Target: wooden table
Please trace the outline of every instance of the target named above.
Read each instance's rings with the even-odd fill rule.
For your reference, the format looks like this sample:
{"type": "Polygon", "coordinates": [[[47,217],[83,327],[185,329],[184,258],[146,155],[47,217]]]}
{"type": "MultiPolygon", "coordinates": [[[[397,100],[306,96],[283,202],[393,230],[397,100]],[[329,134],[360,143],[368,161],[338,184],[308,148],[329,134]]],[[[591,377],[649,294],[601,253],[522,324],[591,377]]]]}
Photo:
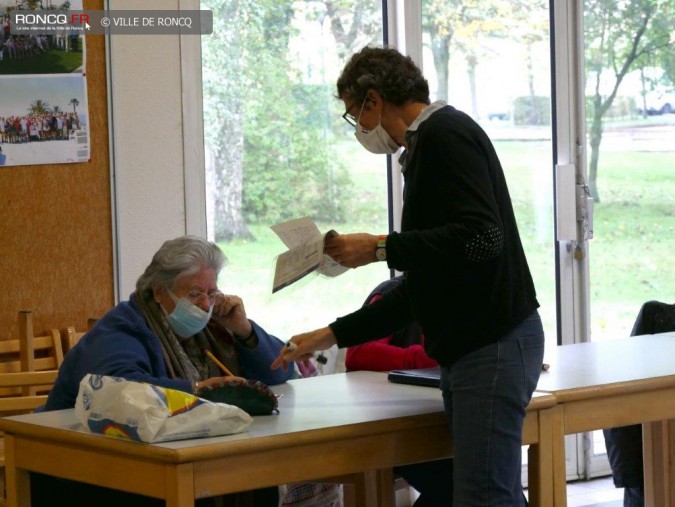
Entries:
{"type": "Polygon", "coordinates": [[[550,370],[542,373],[536,390],[553,394],[558,402],[557,410],[562,411],[562,417],[553,418],[554,462],[555,506],[566,506],[564,435],[625,425],[643,423],[645,448],[645,495],[646,505],[660,506],[675,505],[675,474],[670,464],[675,448],[673,444],[675,409],[675,333],[665,333],[656,335],[646,335],[614,340],[561,346],[547,354],[545,361],[550,364],[550,370]]]}
{"type": "MultiPolygon", "coordinates": [[[[389,383],[384,373],[354,372],[291,381],[274,389],[281,396],[279,415],[257,417],[246,433],[229,436],[154,444],[135,443],[88,433],[77,421],[73,410],[0,418],[0,428],[5,434],[8,506],[30,506],[29,470],[163,499],[169,507],[193,506],[195,499],[297,481],[315,480],[342,475],[363,474],[366,484],[357,500],[358,505],[384,505],[383,498],[390,502],[392,485],[381,480],[392,466],[447,457],[451,452],[451,440],[440,394],[436,389],[389,383]]],[[[531,403],[524,432],[524,443],[536,443],[531,448],[532,469],[539,476],[531,478],[534,493],[533,504],[552,505],[552,460],[549,446],[552,442],[548,418],[555,401],[552,395],[538,394],[531,403]]]]}

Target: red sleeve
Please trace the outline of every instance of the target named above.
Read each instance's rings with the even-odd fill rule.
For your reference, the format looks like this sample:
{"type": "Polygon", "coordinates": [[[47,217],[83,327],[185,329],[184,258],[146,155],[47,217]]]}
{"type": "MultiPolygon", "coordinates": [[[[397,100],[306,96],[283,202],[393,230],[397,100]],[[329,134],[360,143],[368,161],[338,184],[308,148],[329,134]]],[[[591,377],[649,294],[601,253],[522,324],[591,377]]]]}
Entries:
{"type": "Polygon", "coordinates": [[[405,348],[390,345],[390,336],[379,340],[347,348],[345,363],[347,371],[369,370],[374,371],[387,371],[395,369],[410,369],[425,368],[437,366],[437,362],[427,356],[422,345],[415,345],[405,348]]]}
{"type": "MultiPolygon", "coordinates": [[[[395,369],[413,369],[433,367],[437,366],[437,362],[426,355],[423,344],[403,348],[390,344],[391,336],[389,336],[378,340],[347,348],[346,353],[345,365],[347,371],[367,370],[372,371],[389,371],[395,369]]],[[[373,303],[382,297],[378,294],[370,299],[369,304],[373,303]]]]}

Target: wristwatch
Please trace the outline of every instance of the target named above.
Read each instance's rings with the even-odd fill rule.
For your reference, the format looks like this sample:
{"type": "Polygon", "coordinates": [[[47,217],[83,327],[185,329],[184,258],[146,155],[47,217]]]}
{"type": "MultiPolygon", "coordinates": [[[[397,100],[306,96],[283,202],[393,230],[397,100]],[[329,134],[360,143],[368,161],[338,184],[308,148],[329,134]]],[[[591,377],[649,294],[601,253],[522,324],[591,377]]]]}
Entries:
{"type": "Polygon", "coordinates": [[[379,235],[378,238],[377,244],[375,252],[375,255],[378,261],[386,261],[386,243],[387,235],[379,235]]]}

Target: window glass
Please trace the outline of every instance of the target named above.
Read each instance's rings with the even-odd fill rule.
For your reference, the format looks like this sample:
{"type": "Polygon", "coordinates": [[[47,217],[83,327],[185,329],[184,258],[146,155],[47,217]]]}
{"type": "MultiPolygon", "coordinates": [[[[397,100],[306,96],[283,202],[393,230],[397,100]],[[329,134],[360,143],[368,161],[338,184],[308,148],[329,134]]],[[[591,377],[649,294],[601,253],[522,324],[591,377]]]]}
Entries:
{"type": "Polygon", "coordinates": [[[272,295],[272,284],[276,257],[287,249],[270,228],[274,224],[306,216],[313,218],[322,233],[332,229],[342,232],[388,233],[386,157],[368,154],[354,138],[354,129],[343,120],[344,104],[335,98],[337,77],[348,57],[366,44],[382,44],[383,28],[380,0],[317,1],[257,0],[204,0],[200,8],[214,11],[214,34],[202,38],[204,129],[207,170],[208,229],[230,260],[221,275],[220,289],[243,297],[249,317],[282,339],[329,324],[337,317],[360,307],[371,289],[390,275],[384,263],[376,263],[329,279],[314,273],[272,295]]]}
{"type": "MultiPolygon", "coordinates": [[[[521,238],[535,285],[548,349],[557,345],[552,161],[551,82],[548,2],[538,1],[526,3],[504,0],[491,0],[483,2],[435,0],[422,0],[423,53],[423,71],[429,82],[433,100],[442,100],[468,114],[481,125],[491,139],[500,158],[508,185],[521,238]]],[[[522,463],[527,464],[527,451],[523,447],[522,463]]],[[[524,469],[523,482],[527,481],[524,469]]]]}
{"type": "MultiPolygon", "coordinates": [[[[667,4],[653,1],[615,2],[588,0],[584,2],[584,54],[586,73],[586,130],[587,195],[594,200],[592,238],[588,245],[590,284],[591,341],[623,339],[629,336],[643,303],[652,300],[675,303],[675,271],[672,266],[675,247],[675,179],[673,171],[673,151],[675,132],[675,72],[672,47],[672,27],[675,22],[675,13],[667,4]]],[[[606,451],[602,432],[595,431],[591,440],[591,454],[599,455],[606,451]]]]}
{"type": "Polygon", "coordinates": [[[501,160],[507,181],[521,237],[535,284],[548,348],[557,345],[553,208],[550,39],[548,1],[525,2],[492,0],[486,2],[434,0],[422,0],[423,49],[423,71],[429,82],[433,100],[443,100],[473,117],[491,138],[501,160]]]}
{"type": "Polygon", "coordinates": [[[592,341],[623,338],[629,335],[642,304],[650,300],[675,303],[675,272],[672,259],[675,246],[675,179],[673,171],[673,149],[675,137],[675,79],[672,44],[675,13],[667,4],[653,1],[635,2],[605,2],[590,0],[584,3],[584,35],[585,39],[587,155],[588,193],[594,200],[593,238],[589,245],[591,317],[591,337],[592,341]]]}

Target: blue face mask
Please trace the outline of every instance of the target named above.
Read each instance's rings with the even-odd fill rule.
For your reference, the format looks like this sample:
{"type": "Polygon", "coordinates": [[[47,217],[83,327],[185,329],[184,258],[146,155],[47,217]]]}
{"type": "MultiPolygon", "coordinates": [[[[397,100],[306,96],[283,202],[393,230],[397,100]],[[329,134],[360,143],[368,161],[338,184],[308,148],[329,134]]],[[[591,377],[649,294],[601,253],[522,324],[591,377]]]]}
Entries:
{"type": "Polygon", "coordinates": [[[173,330],[179,337],[186,338],[193,336],[204,329],[211,318],[214,304],[212,304],[207,312],[183,298],[177,298],[171,291],[167,291],[176,304],[172,314],[167,314],[164,310],[168,322],[173,330]]]}

